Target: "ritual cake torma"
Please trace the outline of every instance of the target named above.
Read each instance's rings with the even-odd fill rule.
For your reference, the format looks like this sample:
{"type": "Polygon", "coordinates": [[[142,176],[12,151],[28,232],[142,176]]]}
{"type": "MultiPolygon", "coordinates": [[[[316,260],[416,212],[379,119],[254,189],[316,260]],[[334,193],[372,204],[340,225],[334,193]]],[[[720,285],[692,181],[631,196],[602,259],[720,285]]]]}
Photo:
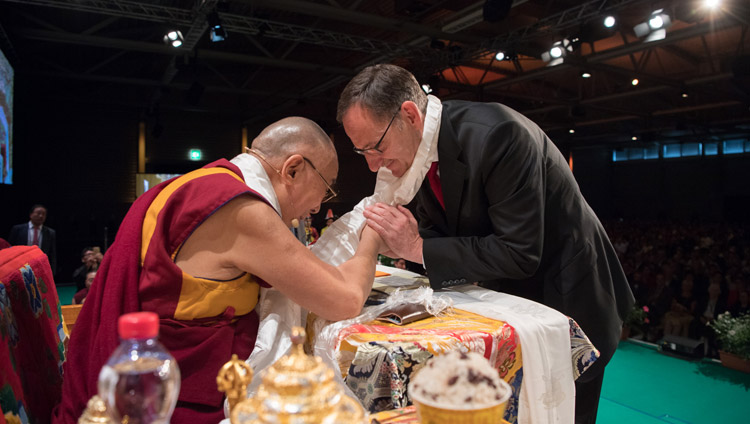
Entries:
{"type": "MultiPolygon", "coordinates": [[[[290,354],[280,359],[271,367],[266,370],[257,393],[253,398],[242,400],[232,408],[230,420],[232,424],[269,424],[273,423],[284,424],[310,424],[345,423],[362,424],[366,423],[364,410],[356,400],[346,395],[342,387],[334,379],[333,370],[326,366],[320,358],[306,355],[303,349],[305,333],[302,328],[297,327],[293,330],[292,341],[294,345],[290,354]]],[[[237,369],[228,363],[225,369],[237,369]]],[[[246,373],[241,380],[247,381],[246,373]]],[[[240,381],[230,376],[229,380],[240,381]]],[[[226,381],[226,376],[219,376],[226,381]]]]}

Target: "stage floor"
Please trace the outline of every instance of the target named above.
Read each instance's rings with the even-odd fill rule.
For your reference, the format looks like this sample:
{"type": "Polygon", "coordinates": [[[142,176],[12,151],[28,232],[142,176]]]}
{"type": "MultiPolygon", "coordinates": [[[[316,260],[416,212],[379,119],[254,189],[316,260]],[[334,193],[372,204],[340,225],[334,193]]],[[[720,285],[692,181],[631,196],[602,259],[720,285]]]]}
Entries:
{"type": "Polygon", "coordinates": [[[621,342],[606,370],[599,407],[597,424],[646,424],[669,423],[692,424],[738,424],[750,422],[748,416],[750,400],[750,375],[724,367],[719,363],[711,360],[691,361],[665,355],[657,351],[654,345],[629,340],[621,342]]]}

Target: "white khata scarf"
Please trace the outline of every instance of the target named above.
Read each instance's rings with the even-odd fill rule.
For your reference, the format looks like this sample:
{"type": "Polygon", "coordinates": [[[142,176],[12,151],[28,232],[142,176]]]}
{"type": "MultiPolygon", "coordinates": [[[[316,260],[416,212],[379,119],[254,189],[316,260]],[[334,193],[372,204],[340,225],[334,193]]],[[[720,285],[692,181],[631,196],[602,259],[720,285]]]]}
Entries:
{"type": "MultiPolygon", "coordinates": [[[[518,424],[541,423],[573,423],[575,390],[570,355],[569,325],[567,317],[552,309],[529,300],[501,293],[491,293],[473,286],[453,288],[446,293],[457,301],[456,307],[507,322],[515,328],[523,347],[523,380],[519,404],[518,424]]],[[[438,160],[437,144],[441,118],[442,105],[439,99],[429,95],[422,139],[412,165],[401,178],[394,177],[387,168],[381,168],[378,172],[374,193],[357,204],[354,209],[335,221],[310,249],[322,260],[333,265],[339,265],[353,256],[359,243],[359,235],[366,222],[363,213],[365,208],[378,202],[394,205],[407,205],[416,195],[432,163],[438,160]]],[[[257,310],[261,320],[255,347],[247,361],[253,368],[257,377],[263,369],[271,365],[287,352],[291,346],[291,329],[295,326],[304,326],[306,311],[274,289],[262,288],[257,310]]],[[[239,167],[248,186],[267,198],[280,214],[278,201],[269,179],[259,160],[247,153],[236,156],[231,162],[239,167]]],[[[254,378],[250,386],[251,393],[257,389],[261,379],[254,378]]],[[[337,364],[329,364],[336,372],[337,378],[341,378],[337,364]]]]}

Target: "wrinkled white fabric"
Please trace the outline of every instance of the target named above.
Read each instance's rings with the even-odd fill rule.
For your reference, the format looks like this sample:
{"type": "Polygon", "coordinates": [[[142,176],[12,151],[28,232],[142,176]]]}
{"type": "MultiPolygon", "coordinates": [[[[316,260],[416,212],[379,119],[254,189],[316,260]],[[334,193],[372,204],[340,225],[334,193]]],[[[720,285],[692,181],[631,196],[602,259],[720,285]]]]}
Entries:
{"type": "MultiPolygon", "coordinates": [[[[256,308],[260,321],[255,346],[250,356],[246,361],[254,370],[254,377],[249,387],[251,394],[261,382],[260,372],[275,362],[291,348],[291,331],[294,326],[302,326],[305,321],[306,313],[300,306],[290,300],[276,289],[261,287],[259,300],[256,308]]],[[[271,205],[277,213],[281,215],[280,205],[269,177],[259,159],[249,153],[242,153],[229,161],[240,169],[247,186],[262,195],[271,205]]],[[[227,406],[225,401],[225,412],[227,412],[227,406]]]]}
{"type": "Polygon", "coordinates": [[[574,423],[575,389],[571,354],[570,327],[568,318],[556,310],[530,300],[508,294],[496,292],[472,285],[451,288],[439,293],[452,298],[455,308],[479,314],[489,318],[505,321],[513,326],[519,336],[522,348],[523,376],[519,403],[518,424],[537,423],[574,423]]]}
{"type": "Polygon", "coordinates": [[[334,222],[311,248],[312,252],[321,259],[333,265],[339,265],[353,256],[359,243],[359,235],[366,221],[363,215],[364,209],[378,202],[393,205],[404,205],[409,203],[417,193],[428,170],[433,162],[438,160],[437,141],[440,125],[442,105],[439,99],[433,96],[428,96],[428,102],[423,131],[423,136],[411,167],[400,177],[396,177],[386,168],[382,168],[378,171],[374,194],[361,201],[349,212],[334,222]]]}
{"type": "MultiPolygon", "coordinates": [[[[507,322],[514,327],[522,344],[524,377],[519,402],[519,424],[573,423],[575,390],[570,355],[569,323],[567,317],[548,307],[528,300],[471,286],[462,286],[443,292],[455,300],[455,307],[507,322]]],[[[365,208],[378,202],[394,205],[407,205],[417,193],[431,164],[438,159],[437,143],[442,107],[440,100],[429,95],[422,140],[411,167],[401,178],[394,177],[386,167],[379,170],[374,193],[357,204],[353,210],[334,222],[312,247],[312,252],[321,259],[333,265],[339,265],[353,256],[359,243],[359,235],[366,221],[362,214],[365,208]]],[[[257,373],[250,387],[257,388],[259,372],[276,361],[290,349],[291,327],[305,323],[305,311],[273,289],[262,289],[258,309],[261,321],[255,348],[247,361],[257,373]]],[[[251,155],[242,154],[231,160],[242,170],[247,185],[268,198],[279,213],[278,202],[267,175],[258,160],[251,155]]],[[[337,365],[329,363],[339,381],[341,376],[337,365]]]]}

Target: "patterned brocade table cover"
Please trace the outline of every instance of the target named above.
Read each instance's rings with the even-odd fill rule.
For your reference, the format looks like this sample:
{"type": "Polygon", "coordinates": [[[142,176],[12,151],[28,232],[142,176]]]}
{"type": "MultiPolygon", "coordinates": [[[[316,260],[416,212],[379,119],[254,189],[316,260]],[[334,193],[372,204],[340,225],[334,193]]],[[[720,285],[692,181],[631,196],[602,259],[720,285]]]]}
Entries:
{"type": "MultiPolygon", "coordinates": [[[[433,356],[459,348],[480,353],[497,369],[501,377],[510,384],[513,392],[504,416],[506,421],[512,424],[517,422],[519,393],[523,376],[521,345],[513,327],[504,322],[454,308],[451,313],[438,317],[431,317],[401,326],[381,321],[350,325],[339,333],[337,359],[344,381],[370,413],[400,409],[411,405],[407,390],[411,377],[433,356]]],[[[574,320],[570,319],[571,355],[574,374],[576,378],[596,360],[599,354],[574,320]]],[[[307,328],[320,328],[313,324],[307,328]]]]}

